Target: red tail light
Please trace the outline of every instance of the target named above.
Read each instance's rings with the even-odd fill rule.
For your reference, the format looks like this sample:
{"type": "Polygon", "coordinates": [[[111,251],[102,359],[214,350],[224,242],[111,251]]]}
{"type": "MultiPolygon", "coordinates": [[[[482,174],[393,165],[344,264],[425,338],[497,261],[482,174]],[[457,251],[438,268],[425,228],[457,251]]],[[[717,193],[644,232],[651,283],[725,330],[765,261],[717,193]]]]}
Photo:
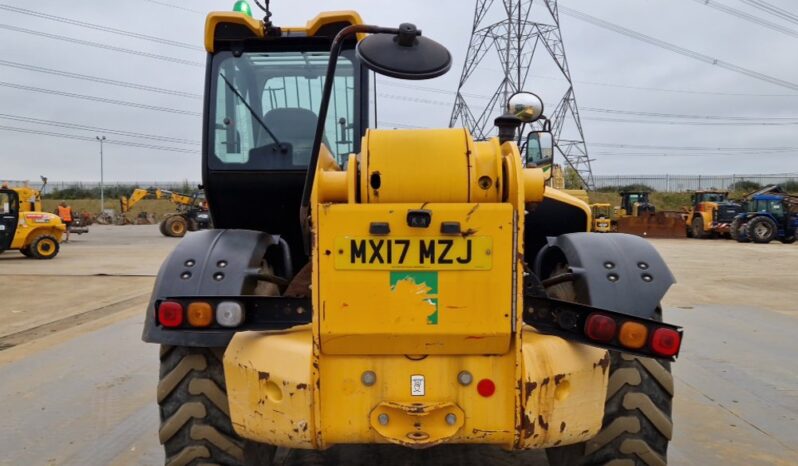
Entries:
{"type": "Polygon", "coordinates": [[[493,381],[489,379],[483,379],[478,382],[477,386],[477,390],[480,395],[484,397],[488,397],[492,396],[495,392],[495,385],[493,381]]]}
{"type": "Polygon", "coordinates": [[[184,310],[182,304],[174,301],[163,301],[158,308],[158,322],[165,327],[177,327],[182,324],[184,316],[184,310]]]}
{"type": "Polygon", "coordinates": [[[593,313],[588,316],[585,323],[585,332],[588,337],[593,340],[606,343],[610,341],[615,337],[616,331],[616,323],[614,319],[604,315],[593,313]]]}
{"type": "Polygon", "coordinates": [[[681,336],[677,331],[667,328],[659,328],[654,331],[651,342],[651,349],[660,356],[671,357],[675,355],[679,352],[681,340],[681,336]]]}

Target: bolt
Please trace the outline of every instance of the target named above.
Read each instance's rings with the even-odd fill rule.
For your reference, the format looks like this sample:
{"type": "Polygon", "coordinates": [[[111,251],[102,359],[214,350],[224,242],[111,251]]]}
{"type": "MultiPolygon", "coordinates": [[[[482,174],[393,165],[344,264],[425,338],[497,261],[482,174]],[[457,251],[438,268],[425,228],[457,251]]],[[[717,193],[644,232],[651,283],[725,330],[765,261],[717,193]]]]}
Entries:
{"type": "Polygon", "coordinates": [[[191,273],[187,271],[184,271],[180,276],[180,278],[185,280],[190,278],[191,277],[191,273]]]}
{"type": "Polygon", "coordinates": [[[192,267],[195,265],[195,261],[193,259],[189,259],[185,261],[185,266],[188,267],[192,267]]]}
{"type": "Polygon", "coordinates": [[[223,260],[221,260],[217,262],[217,267],[220,268],[224,268],[228,265],[227,261],[223,260]]]}
{"type": "Polygon", "coordinates": [[[457,421],[457,418],[455,414],[451,413],[450,413],[445,416],[445,420],[448,425],[455,425],[457,421]]]}
{"type": "Polygon", "coordinates": [[[647,263],[643,262],[640,262],[637,264],[640,269],[645,270],[649,268],[649,266],[647,263]]]}
{"type": "Polygon", "coordinates": [[[389,417],[387,414],[383,413],[381,414],[379,414],[378,419],[379,424],[384,426],[388,424],[389,422],[389,417]]]}
{"type": "Polygon", "coordinates": [[[614,273],[611,273],[607,275],[607,279],[611,282],[616,282],[619,280],[619,276],[618,275],[614,273]]]}
{"type": "Polygon", "coordinates": [[[645,273],[641,275],[642,280],[645,282],[650,282],[654,279],[653,278],[650,274],[645,273]]]}
{"type": "Polygon", "coordinates": [[[471,373],[467,371],[460,371],[457,377],[459,383],[464,386],[467,386],[471,384],[473,380],[473,377],[471,373]]]}
{"type": "Polygon", "coordinates": [[[376,380],[376,374],[372,371],[366,371],[362,373],[361,379],[362,383],[366,386],[371,386],[375,384],[376,380]]]}
{"type": "Polygon", "coordinates": [[[609,269],[613,269],[615,266],[616,265],[612,262],[608,261],[604,263],[604,267],[609,270],[609,269]]]}
{"type": "Polygon", "coordinates": [[[224,274],[220,272],[218,272],[213,275],[213,279],[217,281],[220,281],[224,279],[224,274]]]}

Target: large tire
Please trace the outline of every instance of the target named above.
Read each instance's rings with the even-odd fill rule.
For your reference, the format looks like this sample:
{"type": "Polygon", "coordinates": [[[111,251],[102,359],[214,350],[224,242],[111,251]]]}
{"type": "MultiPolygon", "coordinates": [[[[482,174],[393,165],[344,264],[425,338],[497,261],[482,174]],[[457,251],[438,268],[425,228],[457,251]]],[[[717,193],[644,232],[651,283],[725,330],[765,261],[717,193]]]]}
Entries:
{"type": "Polygon", "coordinates": [[[775,239],[778,232],[778,228],[776,222],[769,217],[759,216],[749,221],[747,225],[747,230],[748,236],[753,242],[761,244],[769,243],[775,239]]]}
{"type": "Polygon", "coordinates": [[[709,234],[706,233],[704,229],[704,221],[702,216],[696,216],[692,221],[691,225],[692,227],[692,237],[702,239],[709,237],[709,234]]]}
{"type": "Polygon", "coordinates": [[[60,247],[58,240],[54,237],[49,235],[44,235],[37,238],[28,246],[28,250],[30,253],[30,257],[41,260],[48,260],[53,258],[58,254],[60,247]]]}
{"type": "Polygon", "coordinates": [[[747,227],[746,223],[742,222],[740,218],[735,218],[732,222],[730,226],[730,237],[738,242],[750,242],[750,238],[748,237],[746,229],[747,227]]]}
{"type": "Polygon", "coordinates": [[[165,229],[167,236],[179,238],[185,236],[186,232],[188,228],[188,224],[185,218],[181,215],[174,215],[169,217],[165,221],[165,229]]]}
{"type": "MultiPolygon", "coordinates": [[[[546,453],[551,466],[606,465],[627,466],[661,466],[667,464],[667,448],[672,435],[672,402],[674,391],[674,383],[669,363],[610,351],[610,372],[602,428],[595,437],[585,442],[567,446],[547,449],[546,453]]],[[[577,294],[572,282],[564,282],[546,289],[551,296],[565,300],[585,303],[587,300],[577,294]]],[[[567,267],[561,266],[558,273],[567,273],[567,267]]]]}
{"type": "Polygon", "coordinates": [[[223,349],[161,346],[160,376],[157,393],[161,423],[159,431],[159,439],[164,446],[167,466],[195,466],[209,462],[227,466],[260,465],[268,466],[272,464],[275,448],[241,439],[233,430],[230,419],[222,361],[223,349]]]}

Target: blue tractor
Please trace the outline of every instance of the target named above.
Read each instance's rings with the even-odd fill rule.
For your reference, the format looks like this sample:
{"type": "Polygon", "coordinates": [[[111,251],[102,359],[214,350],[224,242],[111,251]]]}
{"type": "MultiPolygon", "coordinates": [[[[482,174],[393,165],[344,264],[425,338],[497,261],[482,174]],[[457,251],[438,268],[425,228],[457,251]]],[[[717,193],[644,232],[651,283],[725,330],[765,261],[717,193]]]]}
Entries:
{"type": "Polygon", "coordinates": [[[744,212],[734,218],[730,230],[731,236],[739,242],[768,243],[776,239],[786,244],[795,242],[798,235],[798,197],[783,193],[754,194],[747,201],[744,212]]]}

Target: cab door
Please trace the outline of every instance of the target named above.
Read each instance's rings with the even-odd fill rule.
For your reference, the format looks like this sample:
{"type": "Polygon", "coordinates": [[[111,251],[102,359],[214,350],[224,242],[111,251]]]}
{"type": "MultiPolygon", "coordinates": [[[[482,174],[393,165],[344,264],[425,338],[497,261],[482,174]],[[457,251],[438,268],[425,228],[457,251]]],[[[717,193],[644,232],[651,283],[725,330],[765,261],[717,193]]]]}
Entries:
{"type": "Polygon", "coordinates": [[[4,250],[9,249],[13,240],[17,227],[19,215],[19,202],[17,192],[10,190],[0,190],[0,250],[4,250]]]}

